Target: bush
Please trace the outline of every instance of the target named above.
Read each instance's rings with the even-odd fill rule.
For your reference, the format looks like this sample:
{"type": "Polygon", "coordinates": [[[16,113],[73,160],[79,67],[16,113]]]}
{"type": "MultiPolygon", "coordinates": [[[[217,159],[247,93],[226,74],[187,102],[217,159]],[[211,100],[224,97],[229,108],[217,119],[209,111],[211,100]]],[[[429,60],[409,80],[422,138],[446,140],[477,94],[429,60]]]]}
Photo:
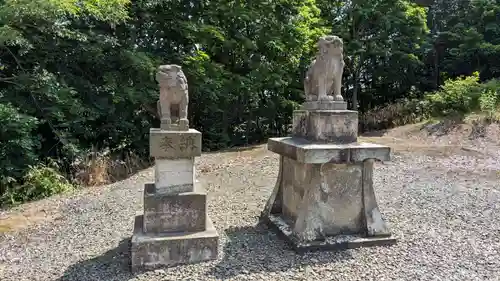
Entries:
{"type": "Polygon", "coordinates": [[[440,90],[426,95],[422,101],[415,99],[405,99],[386,105],[374,108],[360,115],[360,130],[365,131],[386,129],[422,121],[430,117],[442,117],[452,115],[462,116],[468,113],[479,111],[487,114],[490,118],[498,111],[500,104],[500,80],[494,79],[482,84],[479,83],[479,73],[476,72],[471,76],[447,80],[440,90]]]}
{"type": "Polygon", "coordinates": [[[40,144],[35,131],[39,123],[36,118],[23,114],[15,107],[8,103],[0,104],[0,148],[0,205],[6,205],[15,204],[20,202],[38,199],[68,190],[74,187],[59,172],[57,167],[53,162],[49,165],[35,165],[38,161],[37,152],[40,144]]]}
{"type": "Polygon", "coordinates": [[[500,102],[500,80],[493,79],[481,85],[481,95],[479,99],[479,106],[481,111],[487,113],[490,117],[494,115],[498,110],[500,102]]]}
{"type": "Polygon", "coordinates": [[[426,113],[424,111],[424,103],[416,99],[403,99],[391,104],[374,108],[360,115],[360,131],[364,132],[374,130],[381,130],[395,127],[418,122],[427,117],[426,113]]]}
{"type": "Polygon", "coordinates": [[[462,115],[473,111],[479,109],[479,98],[481,94],[481,87],[479,83],[479,73],[475,72],[472,76],[460,77],[454,80],[448,79],[441,88],[440,90],[425,96],[426,111],[428,111],[430,115],[438,117],[439,116],[445,116],[457,114],[462,115]]]}
{"type": "Polygon", "coordinates": [[[50,196],[71,190],[75,187],[58,171],[58,167],[53,162],[49,165],[42,164],[35,166],[30,166],[27,172],[23,178],[23,184],[11,185],[4,193],[0,200],[1,205],[10,205],[28,201],[41,199],[50,196]]]}
{"type": "Polygon", "coordinates": [[[38,139],[32,136],[33,132],[37,125],[37,119],[20,113],[18,109],[9,104],[0,104],[0,190],[0,194],[11,184],[17,179],[22,177],[25,173],[29,165],[36,163],[37,159],[36,150],[39,144],[38,139]]]}
{"type": "Polygon", "coordinates": [[[496,112],[498,100],[498,93],[492,90],[487,90],[483,92],[479,98],[479,102],[480,110],[485,113],[491,116],[492,115],[496,112]]]}

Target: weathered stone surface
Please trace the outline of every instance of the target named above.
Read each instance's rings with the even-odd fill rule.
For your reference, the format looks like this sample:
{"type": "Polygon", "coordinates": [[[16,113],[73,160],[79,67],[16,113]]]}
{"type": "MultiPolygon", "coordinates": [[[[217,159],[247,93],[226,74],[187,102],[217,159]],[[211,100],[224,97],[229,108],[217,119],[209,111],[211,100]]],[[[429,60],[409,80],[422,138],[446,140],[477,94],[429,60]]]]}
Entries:
{"type": "Polygon", "coordinates": [[[292,226],[294,234],[304,241],[311,241],[333,235],[356,233],[363,230],[362,174],[363,163],[350,165],[344,164],[304,164],[285,157],[283,161],[282,182],[282,216],[285,221],[293,222],[292,226]]]}
{"type": "Polygon", "coordinates": [[[150,131],[150,155],[156,158],[173,159],[186,158],[190,159],[201,155],[202,139],[202,135],[198,130],[190,129],[187,131],[169,131],[153,128],[150,131]]]}
{"type": "Polygon", "coordinates": [[[189,192],[172,195],[170,194],[157,193],[153,184],[146,184],[144,194],[144,232],[151,233],[180,232],[185,232],[204,231],[206,223],[206,193],[200,184],[196,184],[194,192],[189,192]]]}
{"type": "Polygon", "coordinates": [[[175,159],[165,159],[159,158],[155,159],[155,184],[158,191],[168,194],[173,194],[193,191],[193,185],[195,181],[195,177],[194,156],[193,158],[175,159]]]}
{"type": "Polygon", "coordinates": [[[338,164],[326,163],[322,164],[300,163],[283,155],[280,160],[280,168],[278,180],[270,199],[267,203],[261,218],[271,224],[293,244],[294,248],[302,250],[326,249],[335,249],[347,247],[346,241],[339,241],[340,237],[349,238],[345,235],[354,235],[355,241],[348,241],[349,247],[358,245],[365,246],[395,243],[395,239],[390,236],[390,231],[378,210],[378,206],[374,195],[372,175],[373,171],[373,159],[351,164],[338,164]],[[361,239],[361,235],[368,236],[361,239]]]}
{"type": "Polygon", "coordinates": [[[317,164],[328,163],[349,163],[362,162],[366,159],[372,158],[382,161],[390,161],[390,147],[376,144],[366,143],[334,144],[319,144],[302,138],[290,137],[283,137],[281,138],[270,138],[268,141],[268,150],[269,150],[297,161],[301,163],[317,164]]]}
{"type": "Polygon", "coordinates": [[[292,136],[305,138],[307,134],[308,127],[309,121],[309,112],[306,110],[295,110],[294,112],[293,110],[292,123],[292,136]]]}
{"type": "Polygon", "coordinates": [[[364,202],[365,227],[367,231],[367,236],[372,237],[378,236],[379,237],[387,236],[391,236],[390,230],[386,223],[383,219],[378,207],[374,191],[373,184],[373,159],[368,159],[363,162],[363,198],[364,202]]]}
{"type": "Polygon", "coordinates": [[[357,233],[363,230],[362,176],[362,165],[330,164],[303,164],[285,157],[283,184],[283,217],[292,219],[295,223],[293,225],[293,232],[303,241],[312,241],[335,235],[357,233]]]}
{"type": "Polygon", "coordinates": [[[189,97],[187,80],[180,65],[160,65],[156,74],[156,79],[160,87],[160,96],[158,109],[161,120],[161,129],[166,130],[179,130],[186,131],[189,129],[188,112],[189,97]],[[174,124],[174,121],[178,121],[178,124],[174,124]]]}
{"type": "Polygon", "coordinates": [[[352,143],[357,141],[358,125],[358,114],[356,111],[342,110],[314,110],[310,111],[306,110],[296,110],[293,114],[293,125],[292,136],[304,138],[317,143],[352,143]]]}
{"type": "Polygon", "coordinates": [[[262,220],[268,224],[278,235],[288,242],[292,249],[299,253],[302,253],[318,251],[337,251],[349,249],[353,249],[362,247],[389,246],[397,243],[397,239],[392,236],[384,236],[366,237],[362,234],[340,235],[329,237],[323,240],[304,242],[299,240],[293,233],[290,225],[278,215],[270,214],[271,215],[262,216],[262,220]]]}
{"type": "Polygon", "coordinates": [[[207,216],[206,221],[206,230],[199,232],[186,232],[166,234],[154,234],[144,233],[142,228],[143,222],[143,216],[137,216],[135,221],[134,234],[131,240],[131,267],[132,271],[147,270],[163,267],[176,266],[174,265],[197,263],[216,259],[218,254],[218,234],[211,221],[207,216]]]}
{"type": "Polygon", "coordinates": [[[283,166],[284,160],[284,156],[280,156],[279,164],[278,177],[272,192],[266,203],[264,209],[261,214],[261,219],[267,218],[271,214],[278,214],[282,212],[282,201],[283,197],[282,192],[283,172],[284,164],[283,166]]]}
{"type": "Polygon", "coordinates": [[[309,116],[308,129],[306,133],[306,138],[315,141],[329,143],[351,143],[357,141],[358,127],[358,114],[356,111],[344,110],[317,110],[313,111],[309,111],[309,116]]]}
{"type": "Polygon", "coordinates": [[[336,36],[323,36],[318,42],[318,50],[316,58],[309,67],[304,80],[304,89],[307,101],[326,100],[344,101],[341,94],[341,84],[344,66],[343,53],[343,44],[342,39],[336,36]],[[328,94],[333,93],[333,97],[328,94]]]}
{"type": "Polygon", "coordinates": [[[305,102],[301,105],[301,109],[310,111],[315,110],[347,110],[347,102],[341,101],[320,100],[318,101],[309,101],[305,102]]]}

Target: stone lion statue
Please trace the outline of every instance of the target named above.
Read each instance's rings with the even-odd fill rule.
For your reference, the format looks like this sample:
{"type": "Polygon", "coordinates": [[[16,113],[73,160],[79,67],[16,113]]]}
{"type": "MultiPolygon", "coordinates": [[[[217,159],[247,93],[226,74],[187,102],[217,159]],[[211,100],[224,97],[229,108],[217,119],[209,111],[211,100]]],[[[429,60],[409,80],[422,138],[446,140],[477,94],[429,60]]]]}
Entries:
{"type": "Polygon", "coordinates": [[[337,36],[325,36],[320,38],[318,45],[318,52],[315,59],[308,68],[304,82],[304,88],[307,101],[328,100],[343,101],[343,98],[341,94],[341,83],[344,65],[343,54],[343,42],[341,38],[337,36]],[[333,97],[330,95],[333,91],[333,97]]]}
{"type": "Polygon", "coordinates": [[[160,116],[162,129],[173,129],[173,121],[178,121],[178,128],[184,130],[188,130],[189,124],[187,119],[189,98],[188,91],[188,85],[187,80],[180,65],[160,65],[156,74],[156,79],[159,84],[160,90],[160,97],[158,103],[158,111],[160,116]]]}

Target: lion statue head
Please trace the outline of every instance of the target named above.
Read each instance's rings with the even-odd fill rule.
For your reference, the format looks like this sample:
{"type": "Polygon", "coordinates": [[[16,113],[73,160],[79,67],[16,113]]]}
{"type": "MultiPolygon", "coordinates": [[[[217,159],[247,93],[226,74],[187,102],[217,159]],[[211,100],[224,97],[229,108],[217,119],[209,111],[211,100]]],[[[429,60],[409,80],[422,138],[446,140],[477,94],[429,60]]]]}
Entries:
{"type": "Polygon", "coordinates": [[[320,54],[320,55],[337,56],[341,56],[343,53],[343,42],[341,38],[337,36],[333,35],[328,35],[330,36],[324,36],[319,39],[318,43],[318,47],[320,54]]]}
{"type": "Polygon", "coordinates": [[[156,75],[156,79],[158,83],[159,83],[161,87],[174,87],[179,84],[179,80],[186,80],[186,79],[182,71],[182,70],[181,66],[173,64],[171,65],[163,65],[159,66],[156,75]]]}

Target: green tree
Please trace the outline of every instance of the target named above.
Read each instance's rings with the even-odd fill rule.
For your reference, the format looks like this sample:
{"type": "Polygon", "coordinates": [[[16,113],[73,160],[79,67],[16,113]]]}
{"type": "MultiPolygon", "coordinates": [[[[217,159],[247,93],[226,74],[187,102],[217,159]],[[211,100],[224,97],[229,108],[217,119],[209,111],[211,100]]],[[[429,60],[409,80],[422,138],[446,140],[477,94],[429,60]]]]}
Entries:
{"type": "Polygon", "coordinates": [[[88,0],[84,1],[64,0],[6,0],[0,2],[0,103],[4,104],[2,122],[2,150],[1,169],[13,172],[4,174],[8,177],[12,176],[21,183],[27,178],[33,183],[33,177],[22,177],[31,170],[34,175],[45,175],[27,167],[49,158],[57,159],[60,168],[70,174],[72,164],[94,146],[103,149],[134,148],[146,155],[147,151],[147,132],[154,117],[141,106],[151,101],[154,84],[150,74],[154,64],[148,56],[135,52],[132,48],[121,46],[114,33],[114,27],[127,20],[128,0],[88,0]],[[17,158],[12,151],[26,155],[17,158]],[[11,110],[12,118],[6,115],[11,110]],[[11,163],[16,160],[23,163],[11,163]]]}
{"type": "Polygon", "coordinates": [[[421,56],[419,56],[419,52],[424,45],[428,29],[426,25],[426,13],[425,9],[409,1],[400,0],[382,1],[327,1],[321,0],[322,15],[326,23],[331,27],[332,33],[341,36],[344,40],[344,49],[347,56],[346,60],[344,89],[351,98],[353,109],[358,109],[359,100],[358,96],[363,96],[361,110],[382,103],[393,101],[407,93],[419,83],[419,72],[422,66],[421,56]]]}
{"type": "Polygon", "coordinates": [[[37,124],[36,118],[18,113],[20,112],[9,104],[4,104],[0,103],[0,136],[0,195],[5,191],[7,186],[23,176],[25,171],[29,165],[34,165],[37,160],[36,150],[39,143],[33,136],[33,132],[37,124]]]}
{"type": "Polygon", "coordinates": [[[500,77],[499,59],[500,51],[500,22],[498,18],[500,11],[500,1],[492,0],[459,0],[449,1],[437,0],[430,8],[428,20],[432,36],[430,40],[433,47],[430,53],[428,66],[431,70],[435,89],[446,79],[458,77],[464,75],[469,75],[478,70],[482,81],[500,77]]]}
{"type": "Polygon", "coordinates": [[[305,64],[311,57],[315,40],[326,31],[321,25],[319,15],[320,11],[312,0],[304,1],[293,0],[283,1],[237,1],[220,0],[216,1],[191,3],[186,1],[164,1],[153,2],[147,1],[135,1],[132,6],[133,18],[124,28],[122,37],[131,45],[136,45],[141,51],[153,54],[165,63],[178,63],[184,65],[189,83],[191,97],[190,112],[191,124],[203,131],[206,147],[211,149],[260,141],[267,136],[284,133],[296,101],[302,100],[302,86],[301,77],[305,64]]]}
{"type": "Polygon", "coordinates": [[[39,155],[58,158],[67,164],[82,152],[95,145],[101,148],[114,148],[125,145],[136,145],[136,148],[143,148],[145,143],[143,135],[147,133],[147,123],[153,119],[140,105],[149,103],[154,84],[150,74],[154,65],[147,55],[135,52],[132,48],[123,47],[114,35],[114,27],[127,19],[128,0],[100,1],[95,0],[81,1],[62,0],[58,1],[39,0],[12,1],[2,1],[0,9],[0,64],[2,68],[1,89],[4,94],[1,99],[20,109],[22,113],[32,116],[40,120],[38,131],[43,140],[39,155]]]}
{"type": "MultiPolygon", "coordinates": [[[[54,158],[57,166],[70,174],[73,163],[95,147],[100,150],[117,151],[132,150],[144,157],[148,156],[148,132],[150,127],[157,125],[156,106],[158,87],[154,79],[155,68],[162,63],[181,63],[188,77],[191,97],[190,112],[191,125],[203,131],[205,148],[212,149],[261,141],[269,135],[286,133],[292,110],[302,98],[302,74],[314,51],[313,47],[318,37],[325,33],[320,21],[319,11],[313,0],[251,1],[142,1],[55,0],[17,1],[0,1],[0,90],[2,103],[7,103],[21,115],[38,121],[23,132],[23,137],[40,140],[40,145],[31,146],[36,159],[54,158]]],[[[42,187],[37,194],[49,194],[42,187]]],[[[31,170],[31,174],[44,176],[49,173],[36,173],[31,170]]],[[[28,162],[23,164],[27,173],[28,162]]]]}

